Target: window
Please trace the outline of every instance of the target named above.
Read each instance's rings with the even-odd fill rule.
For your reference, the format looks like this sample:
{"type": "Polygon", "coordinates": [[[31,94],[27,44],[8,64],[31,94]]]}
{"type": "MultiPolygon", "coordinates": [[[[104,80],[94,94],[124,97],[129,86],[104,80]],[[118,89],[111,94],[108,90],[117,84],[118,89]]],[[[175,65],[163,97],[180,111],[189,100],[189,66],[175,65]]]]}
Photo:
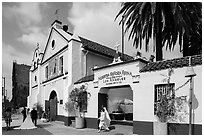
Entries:
{"type": "Polygon", "coordinates": [[[37,65],[40,64],[40,60],[38,58],[37,61],[37,65]]]}
{"type": "Polygon", "coordinates": [[[82,97],[84,101],[84,103],[86,104],[82,105],[82,107],[80,111],[87,112],[87,105],[88,99],[87,101],[88,97],[87,99],[88,93],[86,91],[82,93],[82,97]]]}
{"type": "Polygon", "coordinates": [[[51,65],[52,67],[51,62],[48,67],[48,76],[51,76],[52,74],[52,69],[51,65]]]}
{"type": "Polygon", "coordinates": [[[37,82],[37,76],[35,76],[35,82],[37,82]]]}
{"type": "Polygon", "coordinates": [[[63,104],[63,100],[60,100],[60,104],[63,104]]]}
{"type": "Polygon", "coordinates": [[[55,47],[55,40],[52,40],[52,49],[56,48],[55,47]]]}
{"type": "Polygon", "coordinates": [[[45,71],[45,77],[47,81],[48,78],[48,66],[46,66],[45,71]]]}
{"type": "Polygon", "coordinates": [[[53,74],[57,73],[56,72],[57,64],[57,59],[55,59],[54,62],[53,74]]]}
{"type": "Polygon", "coordinates": [[[60,58],[59,69],[61,75],[63,72],[63,56],[61,56],[60,58]]]}
{"type": "Polygon", "coordinates": [[[34,62],[34,70],[36,67],[36,62],[34,62]]]}
{"type": "Polygon", "coordinates": [[[155,108],[155,112],[157,108],[157,104],[156,106],[157,102],[158,102],[160,101],[162,96],[167,96],[165,97],[169,98],[174,96],[174,92],[172,91],[174,91],[175,83],[169,83],[169,85],[167,84],[158,84],[154,86],[155,98],[154,97],[155,101],[154,99],[155,108]]]}

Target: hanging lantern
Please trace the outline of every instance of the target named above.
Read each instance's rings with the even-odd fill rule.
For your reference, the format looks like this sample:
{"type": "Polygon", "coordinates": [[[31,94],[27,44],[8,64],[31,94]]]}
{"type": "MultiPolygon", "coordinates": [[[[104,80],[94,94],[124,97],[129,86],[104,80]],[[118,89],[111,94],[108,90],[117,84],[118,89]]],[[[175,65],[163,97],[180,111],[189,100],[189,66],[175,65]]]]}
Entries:
{"type": "Polygon", "coordinates": [[[191,66],[187,68],[185,77],[192,77],[196,76],[196,72],[195,74],[193,67],[191,67],[191,66]]]}

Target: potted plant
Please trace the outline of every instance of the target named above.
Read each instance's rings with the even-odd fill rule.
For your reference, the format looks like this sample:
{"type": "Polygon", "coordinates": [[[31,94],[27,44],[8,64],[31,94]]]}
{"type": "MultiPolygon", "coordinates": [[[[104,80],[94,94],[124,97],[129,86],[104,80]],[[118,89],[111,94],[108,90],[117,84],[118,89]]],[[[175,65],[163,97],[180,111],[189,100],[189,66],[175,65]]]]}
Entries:
{"type": "Polygon", "coordinates": [[[175,103],[175,92],[173,88],[173,87],[170,86],[170,80],[171,76],[173,73],[174,72],[172,68],[169,68],[168,70],[168,74],[166,75],[162,75],[166,77],[167,78],[163,79],[163,82],[167,82],[167,91],[165,95],[161,92],[157,93],[159,94],[159,100],[155,102],[154,107],[155,112],[154,113],[158,120],[157,122],[154,122],[154,134],[159,135],[157,134],[167,135],[167,122],[174,116],[176,112],[175,103]]]}
{"type": "Polygon", "coordinates": [[[167,122],[174,116],[176,109],[174,103],[174,96],[172,97],[168,97],[164,95],[162,95],[160,99],[160,101],[156,102],[155,105],[155,114],[158,120],[157,122],[154,122],[154,134],[159,135],[157,134],[161,134],[166,135],[167,133],[167,122]]]}
{"type": "Polygon", "coordinates": [[[32,107],[37,109],[38,117],[40,119],[41,119],[43,108],[42,104],[39,102],[38,102],[34,104],[35,105],[32,107]]]}
{"type": "Polygon", "coordinates": [[[87,90],[85,85],[80,86],[79,88],[75,88],[70,92],[68,102],[66,104],[66,109],[70,112],[74,112],[75,114],[75,127],[78,128],[84,128],[84,115],[87,107],[88,101],[88,95],[90,95],[90,94],[87,90]]]}

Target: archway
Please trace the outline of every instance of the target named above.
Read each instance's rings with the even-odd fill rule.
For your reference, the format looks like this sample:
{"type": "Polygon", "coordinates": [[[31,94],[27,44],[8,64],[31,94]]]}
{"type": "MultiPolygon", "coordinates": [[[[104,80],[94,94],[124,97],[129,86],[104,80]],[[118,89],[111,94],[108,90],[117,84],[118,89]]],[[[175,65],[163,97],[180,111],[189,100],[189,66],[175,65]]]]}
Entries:
{"type": "Polygon", "coordinates": [[[115,86],[102,88],[99,90],[98,97],[98,116],[100,115],[100,111],[102,106],[105,106],[108,110],[109,113],[112,120],[118,123],[124,123],[128,125],[133,125],[133,91],[130,85],[123,85],[121,86],[115,86]]]}
{"type": "Polygon", "coordinates": [[[56,120],[57,116],[57,95],[55,91],[52,91],[50,95],[49,102],[50,116],[50,120],[52,121],[56,120]]]}

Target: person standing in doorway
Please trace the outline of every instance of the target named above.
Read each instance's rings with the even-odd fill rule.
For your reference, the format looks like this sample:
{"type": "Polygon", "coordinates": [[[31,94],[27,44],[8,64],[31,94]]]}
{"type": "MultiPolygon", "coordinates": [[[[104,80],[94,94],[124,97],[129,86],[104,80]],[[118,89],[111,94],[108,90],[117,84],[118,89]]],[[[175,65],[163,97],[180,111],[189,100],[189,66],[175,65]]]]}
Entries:
{"type": "Polygon", "coordinates": [[[21,113],[22,113],[23,117],[23,123],[25,120],[27,115],[25,106],[24,108],[21,113]]]}
{"type": "Polygon", "coordinates": [[[34,107],[33,110],[31,112],[31,117],[32,121],[36,127],[37,124],[37,118],[38,114],[37,113],[37,109],[36,111],[34,107]]]}

